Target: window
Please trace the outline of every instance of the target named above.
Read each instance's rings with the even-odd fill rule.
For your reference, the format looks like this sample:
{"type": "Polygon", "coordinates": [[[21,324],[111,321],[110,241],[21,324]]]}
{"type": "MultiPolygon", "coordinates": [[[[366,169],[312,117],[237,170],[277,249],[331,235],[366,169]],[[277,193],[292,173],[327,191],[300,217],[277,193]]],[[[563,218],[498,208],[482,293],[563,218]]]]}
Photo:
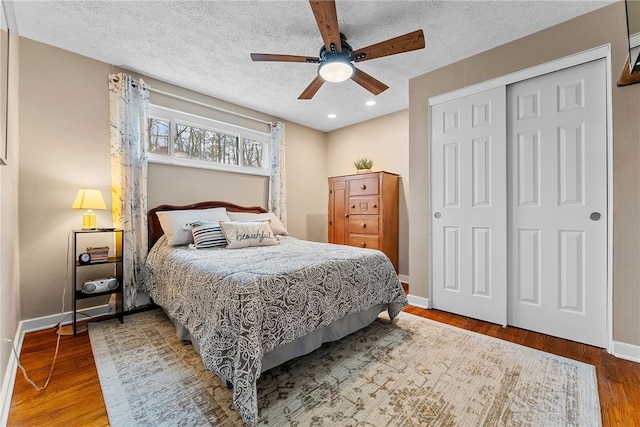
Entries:
{"type": "Polygon", "coordinates": [[[261,175],[270,175],[270,168],[268,154],[269,134],[216,121],[211,119],[161,107],[150,104],[148,128],[149,146],[148,144],[149,161],[153,162],[238,172],[261,175]]]}

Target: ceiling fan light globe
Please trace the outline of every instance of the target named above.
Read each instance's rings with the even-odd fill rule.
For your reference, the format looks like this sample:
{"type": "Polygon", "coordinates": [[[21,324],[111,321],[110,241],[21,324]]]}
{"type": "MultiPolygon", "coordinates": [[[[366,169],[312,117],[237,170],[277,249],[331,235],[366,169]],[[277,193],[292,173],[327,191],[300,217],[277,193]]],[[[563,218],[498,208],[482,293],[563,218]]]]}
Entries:
{"type": "Polygon", "coordinates": [[[354,72],[354,67],[350,62],[342,61],[328,61],[319,65],[318,73],[322,79],[328,82],[342,82],[347,80],[351,78],[354,72]]]}

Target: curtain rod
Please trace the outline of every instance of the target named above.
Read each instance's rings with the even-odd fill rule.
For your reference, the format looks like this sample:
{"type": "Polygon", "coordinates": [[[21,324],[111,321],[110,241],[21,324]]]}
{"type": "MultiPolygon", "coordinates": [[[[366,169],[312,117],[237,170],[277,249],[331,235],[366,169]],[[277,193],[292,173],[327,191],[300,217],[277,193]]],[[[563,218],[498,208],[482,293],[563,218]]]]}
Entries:
{"type": "Polygon", "coordinates": [[[260,119],[243,114],[239,113],[209,104],[174,94],[158,89],[152,87],[145,84],[144,83],[144,87],[150,91],[176,99],[180,100],[194,104],[239,117],[247,119],[266,124],[272,126],[274,122],[260,119]]]}
{"type": "MultiPolygon", "coordinates": [[[[275,124],[275,121],[268,121],[249,116],[209,104],[174,94],[158,89],[152,87],[143,82],[142,81],[142,86],[148,90],[156,93],[204,107],[239,117],[244,118],[272,126],[275,124]]],[[[114,78],[116,82],[120,78],[116,75],[110,75],[110,78],[114,78]]],[[[139,85],[138,81],[133,80],[132,83],[135,87],[139,85]]]]}
{"type": "MultiPolygon", "coordinates": [[[[180,100],[211,109],[251,120],[271,126],[275,125],[276,121],[267,121],[229,110],[213,105],[174,94],[158,89],[152,87],[143,82],[141,78],[139,82],[142,82],[142,86],[150,91],[176,99],[180,100]]],[[[114,74],[109,77],[114,78],[116,82],[119,78],[117,74],[114,74]]],[[[134,86],[138,86],[138,82],[132,79],[132,83],[134,86]]]]}

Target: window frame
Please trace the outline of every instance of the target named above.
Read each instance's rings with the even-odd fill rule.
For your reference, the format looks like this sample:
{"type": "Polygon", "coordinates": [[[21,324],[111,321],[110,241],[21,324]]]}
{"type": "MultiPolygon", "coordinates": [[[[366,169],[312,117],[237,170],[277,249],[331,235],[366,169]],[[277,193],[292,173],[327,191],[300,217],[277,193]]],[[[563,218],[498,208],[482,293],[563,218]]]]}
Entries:
{"type": "Polygon", "coordinates": [[[149,138],[145,142],[147,146],[147,155],[149,163],[154,163],[238,173],[262,176],[271,176],[271,163],[270,158],[271,146],[270,142],[271,134],[223,122],[210,118],[149,103],[148,118],[169,121],[169,127],[168,154],[152,153],[148,151],[149,138]],[[238,165],[221,163],[210,161],[179,157],[175,157],[175,123],[203,130],[227,134],[238,138],[238,165]],[[243,165],[244,155],[244,142],[246,138],[263,144],[264,157],[263,162],[264,167],[260,168],[243,165]]]}

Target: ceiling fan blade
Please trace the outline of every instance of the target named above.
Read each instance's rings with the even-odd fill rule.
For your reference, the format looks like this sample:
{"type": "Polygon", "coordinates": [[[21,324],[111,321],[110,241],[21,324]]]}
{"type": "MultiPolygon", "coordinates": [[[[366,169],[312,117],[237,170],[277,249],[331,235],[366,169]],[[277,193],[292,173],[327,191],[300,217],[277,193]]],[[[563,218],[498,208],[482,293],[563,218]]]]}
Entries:
{"type": "Polygon", "coordinates": [[[356,68],[354,73],[351,79],[375,95],[377,95],[388,89],[388,86],[373,77],[362,71],[356,68]]]}
{"type": "Polygon", "coordinates": [[[337,17],[335,1],[331,0],[310,0],[310,4],[326,49],[330,51],[332,42],[334,44],[337,52],[342,52],[342,46],[337,17]]]}
{"type": "Polygon", "coordinates": [[[250,56],[253,61],[263,61],[286,62],[297,62],[316,63],[320,62],[318,57],[310,57],[293,55],[273,54],[251,53],[250,56]]]}
{"type": "Polygon", "coordinates": [[[425,48],[425,38],[422,30],[418,30],[401,36],[400,36],[372,45],[353,51],[351,57],[353,61],[358,62],[382,57],[410,51],[425,48]]]}
{"type": "Polygon", "coordinates": [[[313,97],[324,83],[324,81],[320,76],[316,76],[316,77],[302,93],[298,98],[298,99],[305,100],[313,98],[313,97]]]}

